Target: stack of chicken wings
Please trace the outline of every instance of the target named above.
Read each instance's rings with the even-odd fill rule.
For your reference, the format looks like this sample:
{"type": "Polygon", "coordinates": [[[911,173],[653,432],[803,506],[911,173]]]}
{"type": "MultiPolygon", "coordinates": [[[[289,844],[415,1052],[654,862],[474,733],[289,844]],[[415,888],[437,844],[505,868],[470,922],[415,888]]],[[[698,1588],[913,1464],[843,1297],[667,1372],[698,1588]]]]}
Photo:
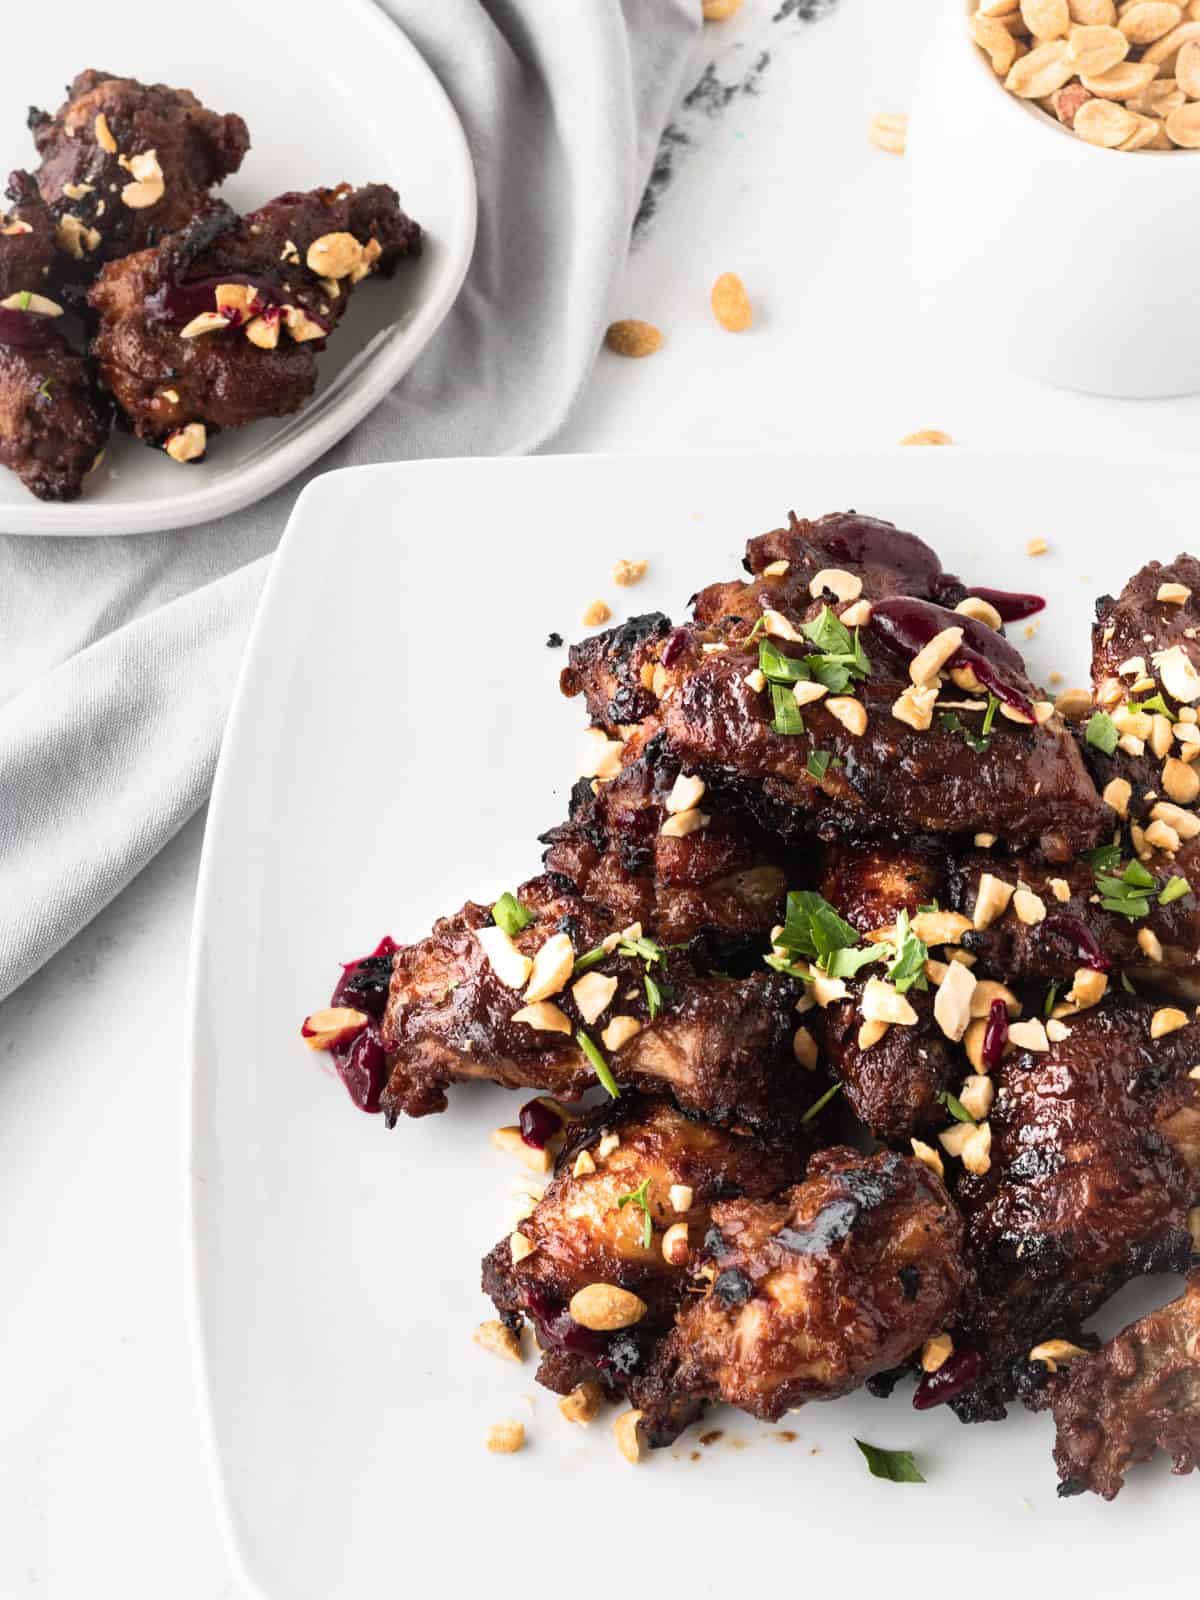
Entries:
{"type": "Polygon", "coordinates": [[[915,1406],[949,1405],[965,1423],[1002,1418],[1014,1402],[1055,1413],[1061,1493],[1117,1494],[1128,1467],[1163,1448],[1186,1473],[1200,1449],[1200,790],[1200,562],[1150,563],[1096,609],[1092,690],[1045,698],[1003,627],[1040,607],[1036,598],[966,588],[914,534],[855,513],[799,520],[748,542],[744,576],[703,589],[683,624],[654,612],[575,645],[561,687],[587,705],[592,753],[565,820],[543,835],[543,871],[492,905],[469,902],[413,945],[382,944],[345,968],[329,1005],[303,1024],[309,1045],[330,1050],[353,1099],[389,1122],[445,1109],[450,1085],[472,1077],[539,1091],[512,1133],[554,1169],[545,1197],[485,1258],[483,1284],[509,1329],[534,1328],[543,1383],[583,1407],[589,1396],[628,1399],[624,1437],[665,1446],[716,1400],[772,1421],[806,1402],[915,1379],[915,1406]],[[1192,1273],[1184,1295],[1101,1346],[1085,1325],[1101,1304],[1135,1275],[1192,1273]],[[599,1086],[599,1103],[580,1115],[568,1107],[599,1086]]]}

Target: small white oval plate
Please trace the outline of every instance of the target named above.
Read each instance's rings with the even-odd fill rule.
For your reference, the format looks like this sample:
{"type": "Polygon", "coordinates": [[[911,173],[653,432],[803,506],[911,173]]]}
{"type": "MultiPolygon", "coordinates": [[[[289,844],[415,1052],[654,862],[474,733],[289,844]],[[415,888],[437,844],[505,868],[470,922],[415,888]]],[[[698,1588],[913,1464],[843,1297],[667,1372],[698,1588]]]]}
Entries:
{"type": "MultiPolygon", "coordinates": [[[[275,1600],[518,1595],[734,1597],[762,1592],[926,1600],[933,1585],[977,1599],[1194,1593],[1196,1483],[1171,1479],[1164,1460],[1135,1472],[1117,1503],[1055,1499],[1051,1419],[1014,1410],[1006,1425],[965,1428],[946,1409],[915,1413],[907,1384],[886,1404],[862,1392],[768,1426],[724,1408],[634,1470],[616,1454],[610,1411],[586,1429],[566,1424],[527,1362],[509,1365],[471,1345],[473,1328],[495,1312],[479,1292],[479,1259],[509,1229],[518,1164],[488,1145],[489,1128],[512,1121],[523,1097],[480,1084],[452,1088],[449,1113],[388,1129],[356,1111],[327,1063],[299,1040],[300,1018],[326,1000],[339,968],[388,933],[409,941],[469,896],[491,899],[538,869],[537,834],[566,815],[585,714],[557,692],[566,650],[545,648],[551,629],[576,639],[584,605],[605,595],[619,620],[657,607],[680,616],[701,584],[737,573],[746,538],[799,514],[856,506],[919,532],[969,581],[1043,592],[1050,602],[1026,648],[1035,673],[1084,681],[1093,601],[1148,557],[1169,558],[1189,539],[1200,469],[1189,456],[1113,459],[983,454],[957,448],[876,454],[582,457],[415,462],[323,474],[301,493],[263,593],[221,755],[204,845],[191,954],[187,1179],[206,1398],[227,1528],[250,1594],[275,1600]],[[870,1478],[853,1438],[915,1451],[927,1485],[897,1485],[870,1478]],[[484,1429],[506,1416],[526,1423],[529,1445],[516,1457],[487,1455],[484,1429]],[[608,571],[618,557],[649,558],[648,575],[634,590],[613,588],[608,571]],[[1048,534],[1051,553],[1031,561],[1024,546],[1032,532],[1048,534]]],[[[1099,1319],[1104,1333],[1177,1291],[1177,1279],[1138,1283],[1099,1319]]]]}
{"type": "Polygon", "coordinates": [[[116,9],[81,0],[62,0],[51,27],[23,27],[20,50],[0,53],[3,172],[37,163],[24,120],[30,103],[53,110],[62,102],[64,83],[89,66],[189,88],[212,109],[244,116],[253,142],[241,170],[215,192],[239,210],[249,210],[280,192],[345,182],[389,182],[426,231],[423,255],[357,296],[320,362],[317,394],[301,412],[218,436],[203,464],[185,467],[115,431],[100,467],[87,481],[81,499],[69,504],[42,504],[9,472],[0,470],[0,532],[65,536],[141,533],[188,526],[220,517],[264,497],[325,452],[390,391],[415,360],[453,304],[473,251],[476,214],[475,176],[462,126],[438,80],[400,28],[369,0],[342,0],[335,6],[272,0],[206,0],[201,8],[164,6],[157,0],[124,0],[116,9]]]}

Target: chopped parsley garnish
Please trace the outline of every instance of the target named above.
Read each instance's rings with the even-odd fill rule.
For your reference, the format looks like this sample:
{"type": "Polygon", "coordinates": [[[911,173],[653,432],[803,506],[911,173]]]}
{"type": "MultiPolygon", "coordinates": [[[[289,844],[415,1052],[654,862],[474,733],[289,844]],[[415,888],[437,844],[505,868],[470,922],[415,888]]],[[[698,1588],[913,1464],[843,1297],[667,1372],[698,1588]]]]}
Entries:
{"type": "Polygon", "coordinates": [[[923,992],[928,987],[924,968],[929,952],[926,946],[912,929],[907,909],[902,909],[897,919],[895,941],[882,947],[885,954],[891,954],[885,974],[900,993],[905,993],[914,986],[923,992]]]}
{"type": "Polygon", "coordinates": [[[1108,871],[1094,865],[1094,878],[1101,897],[1101,908],[1126,917],[1131,921],[1148,916],[1150,907],[1147,892],[1156,886],[1156,879],[1138,860],[1132,860],[1118,875],[1119,859],[1108,871]]]}
{"type": "Polygon", "coordinates": [[[1119,843],[1115,842],[1099,847],[1090,853],[1088,858],[1095,872],[1109,872],[1119,863],[1121,852],[1119,843]]]}
{"type": "Polygon", "coordinates": [[[50,398],[50,392],[55,380],[51,378],[46,378],[37,391],[39,397],[50,398]]]}
{"type": "Polygon", "coordinates": [[[865,946],[858,948],[843,948],[835,951],[822,963],[823,969],[829,977],[843,979],[855,976],[861,967],[879,960],[887,954],[890,947],[883,944],[865,946]]]}
{"type": "Polygon", "coordinates": [[[957,1122],[974,1124],[976,1120],[966,1109],[955,1095],[948,1090],[939,1091],[938,1098],[940,1102],[957,1122]]]}
{"type": "Polygon", "coordinates": [[[814,959],[821,965],[836,951],[856,946],[859,941],[858,932],[838,915],[832,906],[820,895],[808,890],[788,892],[784,931],[775,942],[794,954],[814,959]]]}
{"type": "Polygon", "coordinates": [[[825,750],[815,749],[810,752],[807,758],[806,767],[808,774],[819,781],[824,779],[831,765],[835,768],[842,767],[844,763],[840,758],[825,750]]]}
{"type": "Polygon", "coordinates": [[[871,664],[861,643],[860,630],[856,628],[853,634],[826,604],[818,617],[802,626],[802,632],[817,649],[803,659],[813,678],[836,694],[844,692],[852,679],[861,680],[871,675],[871,664]]]}
{"type": "Polygon", "coordinates": [[[663,993],[659,986],[647,971],[644,977],[644,984],[649,1017],[651,1021],[655,1020],[662,1008],[663,1002],[663,993]]]}
{"type": "Polygon", "coordinates": [[[798,705],[790,689],[785,685],[777,683],[770,683],[773,711],[772,729],[779,735],[795,735],[804,733],[804,722],[798,705]]]}
{"type": "Polygon", "coordinates": [[[573,976],[577,976],[595,967],[608,956],[614,954],[630,959],[643,959],[648,967],[655,962],[665,962],[667,949],[682,946],[664,946],[649,937],[639,935],[636,939],[621,937],[616,944],[608,948],[603,943],[576,959],[573,969],[573,976]]]}
{"type": "Polygon", "coordinates": [[[967,746],[977,753],[981,753],[988,748],[989,738],[974,733],[955,712],[942,712],[939,716],[939,723],[949,732],[960,734],[967,746]]]}
{"type": "Polygon", "coordinates": [[[1188,880],[1180,876],[1172,876],[1159,893],[1158,900],[1159,906],[1164,906],[1172,903],[1190,891],[1190,884],[1188,880]]]}
{"type": "Polygon", "coordinates": [[[1177,720],[1176,715],[1171,709],[1160,692],[1153,696],[1139,702],[1129,702],[1129,709],[1134,712],[1157,713],[1164,715],[1173,723],[1177,720]]]}
{"type": "Polygon", "coordinates": [[[1137,993],[1136,988],[1126,973],[1122,972],[1120,976],[1122,987],[1127,993],[1133,994],[1137,993]]]}
{"type": "Polygon", "coordinates": [[[534,919],[532,914],[507,890],[499,898],[492,908],[493,921],[510,937],[515,936],[530,924],[534,919]]]}
{"type": "Polygon", "coordinates": [[[611,1098],[616,1099],[620,1097],[619,1089],[609,1067],[599,1049],[587,1033],[580,1029],[575,1034],[576,1041],[592,1067],[599,1081],[611,1098]]]}
{"type": "Polygon", "coordinates": [[[1085,732],[1086,742],[1110,756],[1114,753],[1118,742],[1118,731],[1112,718],[1106,711],[1096,711],[1089,720],[1085,732]]]}
{"type": "Polygon", "coordinates": [[[985,712],[981,728],[982,736],[986,738],[990,735],[995,716],[1000,704],[999,698],[989,692],[987,708],[985,712]]]}
{"type": "Polygon", "coordinates": [[[30,291],[22,291],[19,296],[18,301],[18,307],[23,311],[28,309],[31,302],[32,295],[30,291]]]}
{"type": "Polygon", "coordinates": [[[642,1238],[643,1248],[650,1249],[653,1237],[652,1216],[647,1198],[650,1179],[646,1178],[636,1190],[623,1194],[617,1198],[617,1208],[622,1211],[626,1205],[631,1203],[637,1205],[643,1211],[643,1225],[642,1238]]]}
{"type": "Polygon", "coordinates": [[[807,1109],[800,1119],[800,1123],[807,1123],[815,1117],[836,1095],[842,1087],[841,1081],[834,1083],[824,1094],[807,1109]]]}
{"type": "Polygon", "coordinates": [[[912,1453],[906,1450],[893,1450],[879,1447],[856,1438],[854,1442],[865,1457],[871,1476],[899,1483],[923,1483],[927,1481],[916,1467],[912,1453]]]}
{"type": "Polygon", "coordinates": [[[1050,1017],[1055,1006],[1060,985],[1057,981],[1050,984],[1043,1003],[1042,1011],[1043,1017],[1050,1017]]]}
{"type": "Polygon", "coordinates": [[[803,660],[785,655],[781,652],[766,638],[759,642],[759,669],[770,682],[783,684],[807,681],[810,677],[809,669],[803,660]]]}

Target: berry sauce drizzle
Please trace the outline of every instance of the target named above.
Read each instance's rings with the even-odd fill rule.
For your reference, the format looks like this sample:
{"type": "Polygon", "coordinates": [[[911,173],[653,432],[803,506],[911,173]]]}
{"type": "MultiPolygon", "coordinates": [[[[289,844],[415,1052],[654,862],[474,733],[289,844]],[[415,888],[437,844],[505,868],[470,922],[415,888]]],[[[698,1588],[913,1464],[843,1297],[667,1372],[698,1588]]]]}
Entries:
{"type": "Polygon", "coordinates": [[[994,630],[976,620],[925,601],[904,597],[891,597],[874,603],[868,628],[890,648],[910,663],[937,634],[950,627],[962,627],[963,642],[946,664],[948,669],[970,667],[981,686],[1033,722],[1033,708],[1027,696],[1014,685],[1025,678],[1024,664],[1018,652],[994,630]]]}
{"type": "Polygon", "coordinates": [[[331,1053],[338,1072],[354,1104],[368,1114],[380,1111],[380,1098],[388,1078],[387,1055],[382,1042],[381,1029],[394,957],[399,947],[386,935],[368,956],[344,965],[342,976],[334,990],[330,1004],[334,1007],[348,1007],[366,1013],[370,1021],[353,1039],[334,1047],[331,1053]]]}
{"type": "Polygon", "coordinates": [[[984,1363],[981,1352],[972,1348],[962,1348],[951,1354],[941,1367],[934,1372],[926,1373],[919,1382],[913,1396],[913,1407],[919,1410],[927,1410],[955,1398],[975,1383],[982,1374],[984,1363]]]}

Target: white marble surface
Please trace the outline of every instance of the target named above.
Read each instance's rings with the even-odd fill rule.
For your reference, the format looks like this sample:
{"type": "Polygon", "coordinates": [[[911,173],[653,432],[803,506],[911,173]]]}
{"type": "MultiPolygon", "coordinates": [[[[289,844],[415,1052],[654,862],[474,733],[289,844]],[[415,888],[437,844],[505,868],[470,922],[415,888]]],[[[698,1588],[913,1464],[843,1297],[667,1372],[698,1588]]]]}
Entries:
{"type": "MultiPolygon", "coordinates": [[[[0,1370],[0,1596],[218,1600],[239,1595],[213,1510],[194,1398],[182,1281],[180,1147],[185,959],[203,820],[197,818],[107,912],[0,1009],[0,1271],[6,1294],[0,1370]]],[[[689,83],[715,58],[719,79],[736,83],[770,50],[756,93],[736,95],[720,115],[683,114],[688,143],[630,262],[612,313],[654,320],[668,339],[657,357],[635,364],[604,354],[557,449],[570,450],[886,445],[918,427],[942,427],[964,444],[1041,449],[1194,448],[1200,399],[1135,404],[1052,392],[992,370],[974,370],[915,318],[905,248],[907,181],[904,163],[871,149],[864,132],[872,111],[907,107],[928,0],[846,0],[822,21],[771,20],[781,0],[749,0],[737,21],[706,30],[689,83]],[[714,326],[706,300],[713,277],[726,268],[741,272],[756,304],[755,330],[735,339],[714,326]]]]}

